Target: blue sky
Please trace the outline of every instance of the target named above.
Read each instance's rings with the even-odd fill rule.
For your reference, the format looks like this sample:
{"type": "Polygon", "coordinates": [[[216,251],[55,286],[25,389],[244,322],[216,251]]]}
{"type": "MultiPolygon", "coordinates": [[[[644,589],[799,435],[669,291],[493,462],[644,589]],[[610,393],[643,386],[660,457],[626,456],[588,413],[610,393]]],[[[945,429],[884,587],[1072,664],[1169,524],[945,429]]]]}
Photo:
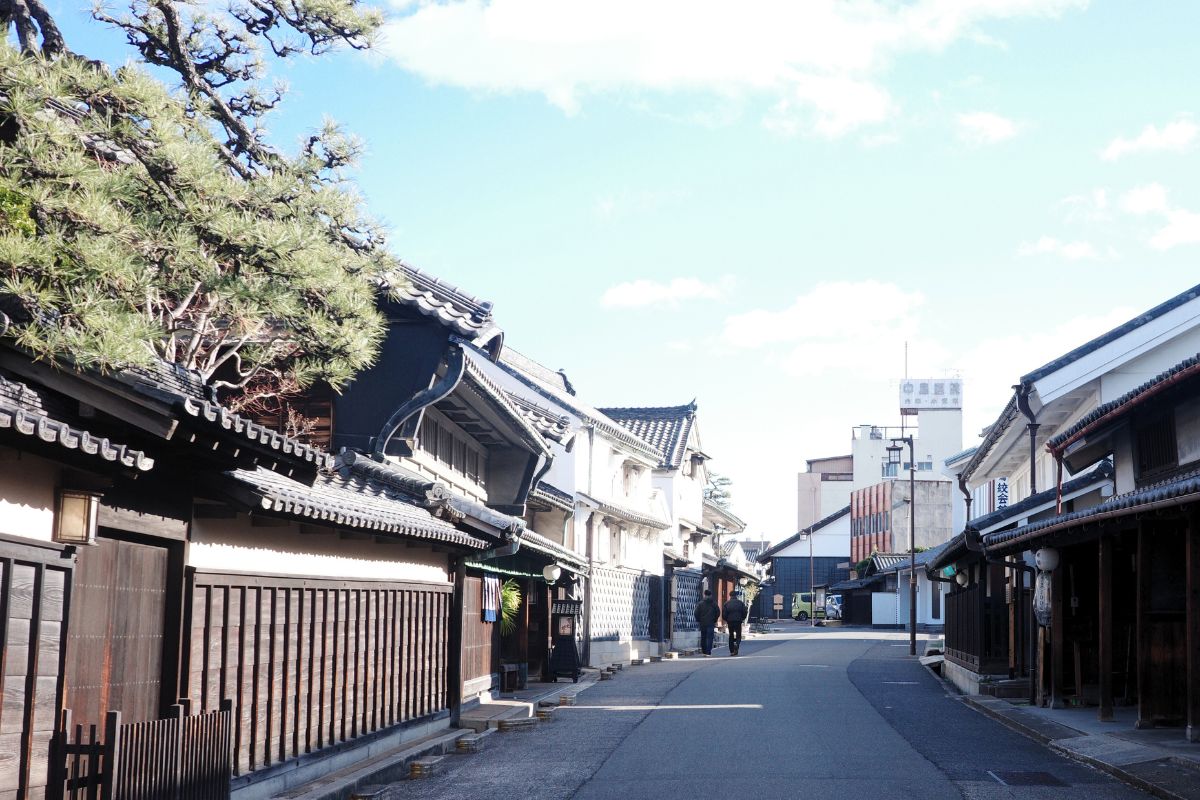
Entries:
{"type": "MultiPolygon", "coordinates": [[[[894,422],[905,340],[910,343],[910,374],[965,378],[966,444],[996,415],[1018,375],[1199,281],[1200,216],[1197,4],[1058,0],[914,0],[910,2],[678,2],[455,1],[390,5],[385,41],[372,54],[346,53],[281,66],[293,92],[270,124],[275,141],[286,147],[328,115],[366,139],[369,151],[357,178],[371,210],[391,226],[393,250],[410,262],[493,302],[509,345],[567,373],[591,405],[677,404],[698,398],[704,447],[734,482],[734,506],[756,532],[778,540],[794,531],[795,477],[805,459],[848,451],[851,425],[894,422]]],[[[74,49],[120,62],[120,37],[100,33],[69,0],[58,11],[74,49]]]]}

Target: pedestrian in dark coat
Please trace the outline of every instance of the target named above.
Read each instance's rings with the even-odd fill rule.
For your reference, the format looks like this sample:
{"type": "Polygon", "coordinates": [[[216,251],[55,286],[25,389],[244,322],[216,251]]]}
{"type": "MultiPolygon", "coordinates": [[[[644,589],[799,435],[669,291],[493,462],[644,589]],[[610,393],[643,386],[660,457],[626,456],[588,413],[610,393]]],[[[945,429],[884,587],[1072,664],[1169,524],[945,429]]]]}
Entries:
{"type": "Polygon", "coordinates": [[[710,656],[712,651],[716,624],[720,616],[720,610],[710,590],[705,589],[702,600],[695,607],[694,616],[700,627],[701,649],[705,657],[710,656]]]}
{"type": "Polygon", "coordinates": [[[733,594],[725,603],[722,608],[722,614],[729,633],[729,648],[731,657],[738,655],[742,638],[742,627],[747,615],[747,607],[737,594],[733,594]]]}

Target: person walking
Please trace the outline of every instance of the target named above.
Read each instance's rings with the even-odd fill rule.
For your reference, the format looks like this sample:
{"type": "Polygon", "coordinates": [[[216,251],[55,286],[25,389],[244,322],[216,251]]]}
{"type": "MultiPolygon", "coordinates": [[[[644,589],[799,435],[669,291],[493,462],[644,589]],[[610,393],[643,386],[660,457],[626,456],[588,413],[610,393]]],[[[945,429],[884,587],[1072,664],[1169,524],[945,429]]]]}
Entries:
{"type": "Polygon", "coordinates": [[[715,627],[720,615],[720,610],[710,590],[706,589],[701,600],[695,607],[694,616],[700,627],[700,638],[702,654],[706,657],[710,656],[713,648],[715,627]]]}
{"type": "Polygon", "coordinates": [[[729,637],[729,650],[731,656],[737,656],[739,651],[742,638],[742,626],[747,614],[747,607],[737,593],[731,595],[722,608],[722,615],[727,626],[729,637]]]}

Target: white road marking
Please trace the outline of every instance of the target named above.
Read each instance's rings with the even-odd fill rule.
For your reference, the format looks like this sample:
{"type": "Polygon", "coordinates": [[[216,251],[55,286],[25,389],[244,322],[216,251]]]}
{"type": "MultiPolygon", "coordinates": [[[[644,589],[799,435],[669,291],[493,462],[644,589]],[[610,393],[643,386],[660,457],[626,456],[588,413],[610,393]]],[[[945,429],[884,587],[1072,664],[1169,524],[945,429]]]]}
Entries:
{"type": "Polygon", "coordinates": [[[1005,786],[1009,785],[992,771],[988,769],[987,773],[992,777],[999,783],[1005,786]]]}
{"type": "Polygon", "coordinates": [[[915,681],[883,681],[882,683],[885,685],[919,685],[919,682],[915,681]]]}

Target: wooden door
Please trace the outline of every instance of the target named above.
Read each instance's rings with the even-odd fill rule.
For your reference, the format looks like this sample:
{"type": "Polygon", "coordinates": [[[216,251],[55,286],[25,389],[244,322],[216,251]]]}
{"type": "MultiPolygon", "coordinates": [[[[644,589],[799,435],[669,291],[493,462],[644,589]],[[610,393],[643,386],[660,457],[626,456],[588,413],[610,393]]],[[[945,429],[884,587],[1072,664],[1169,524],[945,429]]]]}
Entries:
{"type": "Polygon", "coordinates": [[[120,710],[126,723],[158,719],[160,710],[165,622],[168,555],[167,548],[101,536],[95,546],[80,548],[71,598],[71,613],[67,638],[66,707],[72,710],[74,723],[102,725],[107,710],[120,710]]]}

